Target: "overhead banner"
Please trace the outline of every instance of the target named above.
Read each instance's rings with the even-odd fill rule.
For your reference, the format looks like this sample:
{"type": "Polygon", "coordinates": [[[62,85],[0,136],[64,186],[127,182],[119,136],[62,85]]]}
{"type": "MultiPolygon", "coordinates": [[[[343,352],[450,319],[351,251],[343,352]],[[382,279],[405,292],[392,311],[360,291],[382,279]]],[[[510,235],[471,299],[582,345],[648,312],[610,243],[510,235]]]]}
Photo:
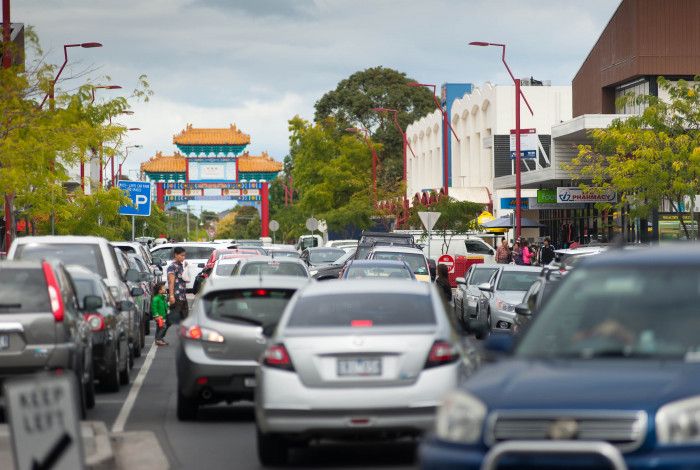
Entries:
{"type": "Polygon", "coordinates": [[[596,190],[595,188],[585,191],[577,187],[557,187],[557,203],[560,204],[585,203],[612,203],[617,202],[617,195],[615,191],[611,190],[596,190]]]}

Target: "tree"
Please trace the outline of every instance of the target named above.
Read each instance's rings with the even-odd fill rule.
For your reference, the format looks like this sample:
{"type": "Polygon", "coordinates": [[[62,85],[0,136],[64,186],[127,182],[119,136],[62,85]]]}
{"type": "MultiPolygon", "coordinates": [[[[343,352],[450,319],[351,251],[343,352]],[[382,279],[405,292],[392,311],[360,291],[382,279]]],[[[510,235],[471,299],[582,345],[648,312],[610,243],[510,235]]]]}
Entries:
{"type": "Polygon", "coordinates": [[[403,130],[409,124],[435,110],[435,106],[431,91],[424,87],[410,87],[406,85],[416,80],[408,78],[405,73],[379,66],[356,72],[340,82],[334,90],[328,92],[315,103],[315,121],[320,122],[329,117],[334,117],[338,132],[344,133],[346,128],[360,126],[371,130],[373,140],[381,145],[384,151],[380,153],[382,171],[379,178],[383,186],[393,189],[397,182],[402,179],[403,169],[403,150],[402,137],[395,128],[391,116],[383,116],[373,112],[371,108],[382,107],[397,109],[399,122],[403,130]]]}
{"type": "Polygon", "coordinates": [[[697,237],[697,233],[691,233],[684,217],[683,206],[688,206],[691,220],[695,220],[695,198],[700,192],[700,82],[697,76],[693,84],[682,80],[674,82],[659,78],[659,86],[668,92],[669,100],[664,102],[657,97],[645,95],[637,96],[628,95],[622,98],[620,104],[632,100],[646,107],[641,115],[616,120],[606,129],[595,130],[591,133],[593,144],[579,146],[579,152],[568,167],[572,177],[583,181],[580,187],[594,191],[614,190],[618,192],[618,202],[614,204],[598,204],[599,208],[606,209],[627,207],[632,217],[648,218],[653,210],[667,200],[678,217],[687,238],[697,237]]]}
{"type": "Polygon", "coordinates": [[[261,234],[261,220],[256,208],[249,206],[238,206],[219,221],[217,227],[216,238],[241,239],[252,239],[259,238],[261,234]]]}
{"type": "Polygon", "coordinates": [[[414,227],[418,226],[423,228],[423,233],[422,238],[427,239],[428,233],[422,225],[418,212],[426,211],[439,212],[440,216],[435,225],[432,231],[434,236],[440,237],[443,241],[442,250],[442,254],[447,252],[454,235],[464,234],[478,229],[476,221],[477,217],[485,209],[483,204],[466,201],[459,201],[449,197],[441,197],[434,204],[429,207],[417,204],[412,207],[409,219],[409,224],[414,227]]]}
{"type": "Polygon", "coordinates": [[[123,239],[125,233],[129,233],[130,239],[131,226],[129,218],[119,215],[119,206],[130,204],[130,200],[117,187],[104,191],[99,191],[91,195],[77,194],[73,197],[72,204],[63,206],[61,213],[57,214],[57,233],[64,235],[91,235],[104,237],[113,240],[123,239]]]}

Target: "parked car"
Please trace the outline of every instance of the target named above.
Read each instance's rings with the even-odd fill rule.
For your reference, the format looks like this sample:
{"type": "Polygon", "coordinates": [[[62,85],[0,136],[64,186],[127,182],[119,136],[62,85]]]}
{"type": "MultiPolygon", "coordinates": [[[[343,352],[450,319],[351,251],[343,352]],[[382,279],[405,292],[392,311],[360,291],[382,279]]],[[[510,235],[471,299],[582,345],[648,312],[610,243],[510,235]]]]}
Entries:
{"type": "Polygon", "coordinates": [[[698,467],[700,420],[698,409],[700,342],[700,251],[695,245],[638,251],[609,250],[605,256],[588,257],[564,279],[520,338],[500,334],[491,336],[484,346],[501,356],[501,360],[480,370],[444,399],[438,411],[435,434],[424,442],[419,453],[423,470],[479,469],[496,459],[509,468],[574,468],[681,469],[698,467]]]}
{"type": "Polygon", "coordinates": [[[77,292],[83,315],[92,332],[92,353],[93,373],[102,389],[109,392],[117,392],[121,385],[129,384],[130,360],[128,321],[128,305],[121,305],[115,301],[108,288],[97,274],[81,266],[68,266],[67,269],[72,279],[77,292]]]}
{"type": "Polygon", "coordinates": [[[268,276],[262,279],[254,277],[236,278],[210,278],[194,302],[191,315],[179,325],[180,340],[176,351],[176,366],[178,383],[177,406],[177,415],[180,420],[196,419],[198,409],[201,405],[252,399],[255,386],[255,370],[258,365],[258,360],[265,348],[265,337],[270,335],[277,324],[287,303],[297,290],[308,283],[307,279],[299,277],[268,276]]]}
{"type": "Polygon", "coordinates": [[[334,263],[338,259],[346,254],[346,252],[339,248],[308,248],[301,252],[300,259],[304,262],[312,269],[334,263]]]}
{"type": "Polygon", "coordinates": [[[139,258],[133,254],[128,254],[127,257],[130,268],[139,270],[141,275],[141,279],[139,284],[144,293],[141,297],[143,307],[142,314],[145,335],[149,335],[151,329],[150,327],[152,318],[151,311],[151,305],[153,290],[155,286],[155,281],[153,276],[148,269],[139,258]]]}
{"type": "Polygon", "coordinates": [[[186,251],[186,258],[189,280],[186,285],[188,292],[193,292],[195,279],[199,273],[205,266],[206,263],[211,256],[214,250],[227,248],[226,245],[208,243],[188,242],[183,243],[167,243],[159,245],[151,250],[152,258],[161,260],[164,264],[164,273],[167,272],[167,268],[173,261],[174,255],[173,251],[175,247],[183,247],[186,251]]]}
{"type": "Polygon", "coordinates": [[[241,260],[257,256],[256,255],[248,254],[226,254],[218,258],[211,273],[207,279],[227,278],[231,277],[236,266],[241,260]]]}
{"type": "Polygon", "coordinates": [[[540,275],[531,286],[523,298],[523,302],[515,307],[516,314],[514,321],[513,332],[517,334],[521,333],[530,323],[545,303],[552,295],[560,283],[562,276],[558,271],[547,270],[543,270],[540,275]]]}
{"type": "MultiPolygon", "coordinates": [[[[81,265],[98,274],[109,288],[110,292],[117,302],[134,302],[128,282],[139,282],[141,277],[139,272],[130,268],[118,255],[121,251],[112,246],[109,241],[101,237],[81,236],[29,236],[15,239],[8,254],[8,259],[19,260],[32,260],[55,259],[62,261],[65,265],[81,265]]],[[[129,311],[129,340],[132,353],[132,362],[134,356],[140,355],[143,345],[140,326],[142,319],[134,303],[129,311]]]]}
{"type": "Polygon", "coordinates": [[[301,254],[295,249],[294,245],[274,244],[265,247],[265,249],[270,256],[277,257],[284,257],[299,258],[301,254]]]}
{"type": "Polygon", "coordinates": [[[287,306],[256,372],[257,382],[255,401],[258,459],[264,465],[278,465],[287,462],[289,447],[322,438],[395,438],[407,436],[416,437],[433,427],[436,406],[443,395],[457,386],[460,377],[470,372],[474,365],[465,351],[446,314],[440,295],[433,285],[404,280],[378,282],[364,279],[339,282],[312,283],[299,291],[287,306]]]}
{"type": "Polygon", "coordinates": [[[455,318],[466,326],[469,320],[476,317],[478,304],[481,293],[478,286],[488,281],[498,268],[497,265],[479,263],[471,265],[463,277],[456,278],[457,288],[455,292],[454,298],[455,318]]]}
{"type": "Polygon", "coordinates": [[[80,306],[94,307],[99,299],[90,295],[80,300],[69,274],[61,262],[28,260],[24,261],[0,261],[0,372],[0,379],[48,370],[64,370],[75,375],[79,396],[81,415],[85,416],[86,409],[94,408],[95,396],[92,351],[92,336],[80,306]]]}
{"type": "Polygon", "coordinates": [[[497,330],[511,332],[516,317],[515,307],[522,302],[525,294],[538,277],[541,271],[539,267],[506,264],[508,265],[500,265],[492,275],[490,280],[477,286],[481,293],[477,307],[476,322],[485,322],[491,330],[497,330]]]}
{"type": "Polygon", "coordinates": [[[410,266],[417,280],[427,282],[431,282],[431,269],[428,260],[420,249],[416,247],[406,246],[393,246],[377,245],[368,254],[367,259],[374,260],[387,260],[404,261],[410,266]]]}
{"type": "Polygon", "coordinates": [[[239,260],[232,272],[231,276],[269,276],[274,275],[303,277],[308,278],[309,274],[305,263],[297,259],[288,258],[254,257],[250,257],[239,260]]]}
{"type": "Polygon", "coordinates": [[[225,255],[232,254],[238,254],[247,256],[254,255],[264,255],[267,253],[263,248],[254,246],[246,246],[239,248],[218,248],[213,251],[202,269],[195,278],[192,290],[194,294],[198,293],[205,280],[212,274],[216,261],[225,255]]]}
{"type": "Polygon", "coordinates": [[[389,261],[367,260],[353,260],[348,262],[347,266],[343,271],[343,279],[376,279],[380,280],[395,279],[417,280],[410,266],[404,261],[389,261]]]}
{"type": "Polygon", "coordinates": [[[338,279],[341,275],[343,269],[348,262],[354,258],[356,248],[353,248],[344,255],[339,258],[332,263],[327,265],[321,265],[309,270],[312,277],[317,280],[323,280],[338,279]]]}
{"type": "MultiPolygon", "coordinates": [[[[132,301],[134,305],[134,322],[131,326],[133,329],[132,335],[138,336],[138,347],[133,348],[134,352],[134,357],[140,357],[145,344],[146,319],[147,317],[145,309],[146,305],[146,293],[141,285],[142,274],[135,267],[135,265],[131,265],[128,256],[121,251],[117,251],[117,259],[124,269],[130,269],[139,273],[138,278],[134,280],[127,281],[132,301]]],[[[147,307],[150,309],[150,305],[147,307]]]]}
{"type": "Polygon", "coordinates": [[[138,242],[130,242],[121,241],[111,243],[129,255],[132,254],[139,257],[154,277],[154,282],[162,282],[163,273],[162,269],[166,264],[160,260],[154,260],[152,257],[147,245],[138,242]]]}

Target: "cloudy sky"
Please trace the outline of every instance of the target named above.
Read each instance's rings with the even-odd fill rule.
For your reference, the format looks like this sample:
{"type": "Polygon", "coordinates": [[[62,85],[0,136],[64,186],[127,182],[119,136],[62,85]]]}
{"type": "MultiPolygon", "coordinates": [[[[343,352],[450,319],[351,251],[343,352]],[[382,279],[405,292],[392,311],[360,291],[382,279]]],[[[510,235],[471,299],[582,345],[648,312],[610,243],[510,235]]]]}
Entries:
{"type": "Polygon", "coordinates": [[[135,114],[124,119],[126,125],[143,129],[131,137],[131,144],[142,144],[144,148],[130,154],[128,166],[134,169],[157,151],[173,152],[172,135],[191,122],[197,127],[224,127],[233,122],[252,136],[251,153],[266,151],[279,160],[288,151],[287,120],[295,114],[312,119],[314,101],[354,71],[380,65],[395,68],[420,81],[439,84],[444,82],[509,83],[496,49],[469,47],[471,39],[507,43],[509,63],[517,75],[549,80],[554,84],[568,84],[620,1],[616,0],[171,0],[12,0],[12,20],[35,26],[49,61],[60,63],[64,43],[95,41],[105,44],[102,49],[71,49],[67,75],[95,67],[92,79],[96,84],[105,75],[126,89],[133,89],[140,74],[147,74],[155,94],[149,103],[134,105],[135,114]]]}

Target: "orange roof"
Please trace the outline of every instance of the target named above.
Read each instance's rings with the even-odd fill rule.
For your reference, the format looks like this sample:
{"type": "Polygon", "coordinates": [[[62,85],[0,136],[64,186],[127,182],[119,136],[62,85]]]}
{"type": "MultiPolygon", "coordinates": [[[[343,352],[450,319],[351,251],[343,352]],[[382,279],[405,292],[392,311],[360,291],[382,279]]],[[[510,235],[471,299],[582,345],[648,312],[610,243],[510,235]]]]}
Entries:
{"type": "Polygon", "coordinates": [[[157,152],[156,155],[147,161],[141,164],[141,171],[155,173],[182,173],[186,172],[186,157],[178,153],[172,156],[163,156],[161,152],[157,152]]]}
{"type": "Polygon", "coordinates": [[[263,152],[261,156],[254,156],[250,155],[246,152],[238,158],[238,170],[241,172],[278,172],[282,170],[283,164],[270,157],[267,152],[263,152]]]}
{"type": "Polygon", "coordinates": [[[250,136],[240,131],[235,124],[231,124],[229,128],[193,128],[191,124],[187,124],[186,128],[178,134],[173,136],[173,143],[180,145],[246,145],[250,143],[250,136]]]}

